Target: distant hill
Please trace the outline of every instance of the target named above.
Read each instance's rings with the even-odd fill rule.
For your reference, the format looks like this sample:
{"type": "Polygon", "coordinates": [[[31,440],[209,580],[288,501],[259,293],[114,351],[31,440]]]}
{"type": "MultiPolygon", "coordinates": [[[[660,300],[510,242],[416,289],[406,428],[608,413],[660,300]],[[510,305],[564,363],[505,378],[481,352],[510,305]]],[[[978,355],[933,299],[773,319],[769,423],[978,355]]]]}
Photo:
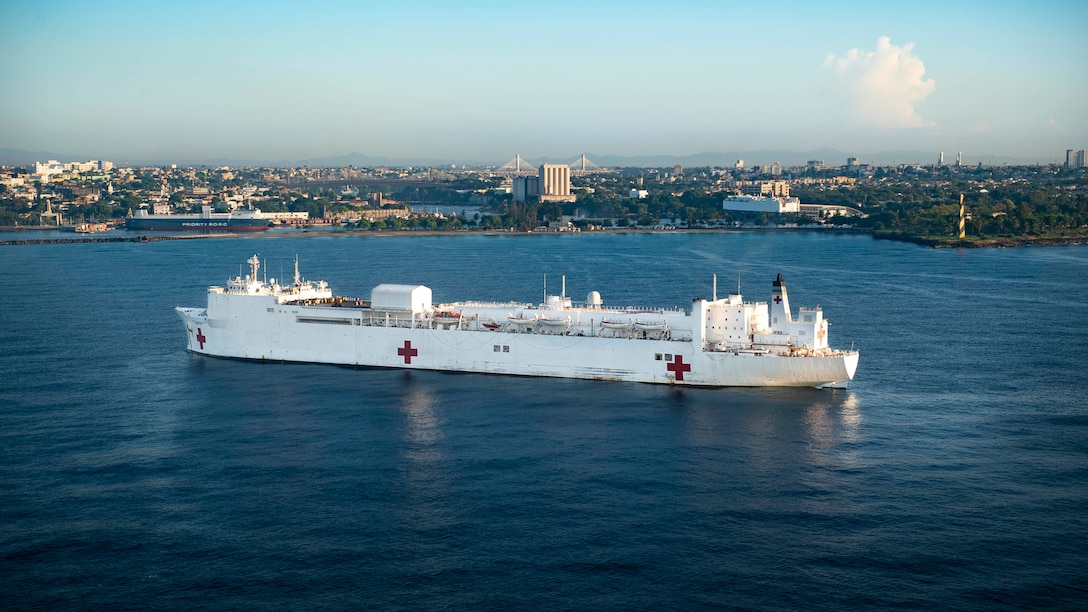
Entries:
{"type": "MultiPolygon", "coordinates": [[[[678,164],[684,167],[715,166],[732,168],[738,159],[743,159],[746,166],[767,165],[779,162],[785,167],[803,165],[810,160],[821,160],[828,166],[844,166],[848,157],[857,156],[861,163],[881,165],[900,164],[931,164],[936,162],[937,153],[912,151],[889,151],[861,154],[826,148],[803,151],[775,150],[768,149],[721,152],[706,152],[688,155],[651,155],[625,156],[591,153],[585,154],[588,161],[597,166],[609,168],[626,167],[669,167],[678,164]]],[[[440,158],[394,158],[383,156],[372,156],[356,152],[343,155],[306,159],[295,162],[282,162],[276,165],[307,165],[313,167],[339,167],[352,165],[360,167],[448,166],[452,164],[472,166],[496,166],[504,162],[440,158]]],[[[1018,165],[1039,163],[1037,160],[1000,156],[965,156],[964,163],[970,165],[981,163],[988,165],[1004,163],[1018,165]]],[[[576,163],[581,153],[567,156],[523,157],[523,164],[530,166],[538,166],[546,161],[556,163],[576,163]]],[[[954,153],[950,156],[946,151],[946,163],[954,162],[954,153]]]]}
{"type": "MultiPolygon", "coordinates": [[[[738,159],[743,159],[746,167],[769,165],[779,161],[784,167],[803,165],[810,160],[819,160],[832,167],[845,165],[848,157],[857,156],[861,163],[880,165],[903,164],[931,164],[936,162],[937,153],[913,151],[883,151],[875,153],[852,153],[834,149],[822,148],[803,151],[766,149],[699,153],[687,155],[649,155],[627,156],[586,153],[587,160],[599,167],[611,168],[626,167],[670,167],[678,164],[684,167],[733,167],[738,159]]],[[[134,165],[162,166],[172,164],[188,166],[342,167],[346,166],[369,167],[447,167],[451,165],[480,167],[501,165],[505,161],[487,161],[430,157],[397,158],[353,152],[345,154],[312,158],[270,160],[212,157],[201,159],[147,159],[105,158],[120,166],[134,165]]],[[[0,148],[0,165],[26,166],[35,162],[53,159],[64,162],[99,158],[43,151],[0,148]]],[[[1032,165],[1042,160],[989,155],[968,156],[963,157],[965,165],[1032,165]]],[[[575,163],[581,154],[574,155],[522,158],[528,167],[538,166],[545,161],[575,163]]],[[[955,153],[946,151],[946,164],[954,162],[955,153]]]]}
{"type": "Polygon", "coordinates": [[[59,153],[42,151],[30,151],[18,149],[6,148],[0,148],[0,165],[19,166],[24,166],[32,164],[36,162],[43,162],[51,160],[56,160],[62,162],[81,161],[87,159],[59,153]]]}

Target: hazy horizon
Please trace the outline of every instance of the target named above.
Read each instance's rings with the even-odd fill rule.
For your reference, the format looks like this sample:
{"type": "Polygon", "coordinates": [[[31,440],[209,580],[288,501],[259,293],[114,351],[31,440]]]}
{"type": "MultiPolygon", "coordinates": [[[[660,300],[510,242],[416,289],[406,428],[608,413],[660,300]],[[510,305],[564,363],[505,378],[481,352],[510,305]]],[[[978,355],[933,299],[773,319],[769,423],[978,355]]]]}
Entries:
{"type": "Polygon", "coordinates": [[[14,1],[4,7],[6,27],[0,76],[7,92],[0,100],[0,147],[111,159],[179,159],[302,160],[358,154],[399,159],[425,158],[498,165],[513,157],[564,159],[579,151],[613,157],[691,156],[705,152],[832,149],[858,155],[895,151],[944,152],[948,163],[962,150],[966,160],[989,156],[1040,161],[1063,161],[1066,148],[1086,148],[1088,83],[1083,66],[1088,46],[1079,25],[1088,22],[1088,3],[1054,1],[1031,4],[966,2],[876,6],[847,3],[781,3],[776,10],[714,2],[587,4],[562,1],[539,5],[416,3],[391,5],[190,2],[183,5],[14,1]]]}

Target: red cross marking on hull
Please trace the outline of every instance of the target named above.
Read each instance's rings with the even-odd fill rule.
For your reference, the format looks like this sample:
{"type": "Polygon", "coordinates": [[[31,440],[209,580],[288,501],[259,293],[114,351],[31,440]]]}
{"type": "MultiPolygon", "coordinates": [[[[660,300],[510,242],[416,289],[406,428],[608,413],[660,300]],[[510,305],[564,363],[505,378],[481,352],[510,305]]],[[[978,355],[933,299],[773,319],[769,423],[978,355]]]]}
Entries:
{"type": "Polygon", "coordinates": [[[202,329],[198,327],[196,338],[200,346],[200,349],[203,349],[206,338],[202,333],[202,329]]]}
{"type": "Polygon", "coordinates": [[[674,373],[677,381],[683,381],[685,372],[691,372],[691,365],[684,363],[682,355],[676,354],[673,361],[666,366],[667,370],[674,373]]]}
{"type": "Polygon", "coordinates": [[[782,299],[780,295],[776,295],[774,298],[774,302],[777,303],[781,303],[782,301],[782,299]]]}
{"type": "Polygon", "coordinates": [[[418,355],[418,349],[412,347],[410,341],[405,340],[403,347],[397,349],[397,353],[404,358],[405,364],[411,364],[411,359],[418,355]]]}

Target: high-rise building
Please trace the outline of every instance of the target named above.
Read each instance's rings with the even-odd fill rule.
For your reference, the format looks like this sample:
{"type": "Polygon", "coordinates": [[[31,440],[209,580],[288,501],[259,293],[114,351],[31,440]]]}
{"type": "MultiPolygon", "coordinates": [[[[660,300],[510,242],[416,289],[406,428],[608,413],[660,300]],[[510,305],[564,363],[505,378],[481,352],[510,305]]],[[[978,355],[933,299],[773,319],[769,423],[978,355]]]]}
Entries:
{"type": "Polygon", "coordinates": [[[859,157],[847,157],[847,168],[857,168],[859,165],[859,157]]]}
{"type": "Polygon", "coordinates": [[[962,166],[962,152],[958,152],[956,157],[955,166],[958,167],[962,166]]]}
{"type": "Polygon", "coordinates": [[[790,193],[789,182],[787,181],[777,180],[779,181],[757,181],[744,186],[744,191],[747,195],[779,197],[789,197],[790,193]]]}
{"type": "Polygon", "coordinates": [[[1077,150],[1069,149],[1066,153],[1066,168],[1071,169],[1077,169],[1086,167],[1086,150],[1077,150]]]}
{"type": "Polygon", "coordinates": [[[539,172],[540,190],[540,201],[545,202],[572,202],[576,198],[571,194],[570,167],[565,164],[553,164],[545,163],[540,166],[539,172]]]}
{"type": "Polygon", "coordinates": [[[940,152],[938,160],[938,164],[939,166],[943,166],[944,164],[944,151],[940,152]]]}

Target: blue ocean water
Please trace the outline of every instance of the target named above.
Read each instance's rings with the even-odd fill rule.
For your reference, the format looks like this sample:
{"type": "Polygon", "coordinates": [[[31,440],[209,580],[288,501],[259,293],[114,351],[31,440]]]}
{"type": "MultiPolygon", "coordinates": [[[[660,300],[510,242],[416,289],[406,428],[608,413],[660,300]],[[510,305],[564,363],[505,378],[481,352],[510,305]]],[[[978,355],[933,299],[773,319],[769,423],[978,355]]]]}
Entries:
{"type": "Polygon", "coordinates": [[[0,247],[0,604],[6,609],[105,608],[645,609],[1082,608],[1088,597],[1088,246],[953,251],[841,235],[730,233],[543,236],[364,237],[339,235],[0,247]],[[740,282],[747,299],[767,299],[775,273],[787,281],[793,307],[820,304],[831,321],[831,344],[862,350],[857,378],[848,390],[686,389],[630,384],[243,362],[190,356],[174,307],[204,305],[206,286],[225,282],[252,253],[261,253],[271,276],[289,278],[296,253],[305,277],[328,280],[336,293],[363,297],[379,282],[418,282],[432,287],[435,299],[539,299],[543,273],[554,290],[565,273],[569,296],[599,290],[607,303],[686,307],[695,296],[709,296],[714,272],[722,295],[740,282]]]}

